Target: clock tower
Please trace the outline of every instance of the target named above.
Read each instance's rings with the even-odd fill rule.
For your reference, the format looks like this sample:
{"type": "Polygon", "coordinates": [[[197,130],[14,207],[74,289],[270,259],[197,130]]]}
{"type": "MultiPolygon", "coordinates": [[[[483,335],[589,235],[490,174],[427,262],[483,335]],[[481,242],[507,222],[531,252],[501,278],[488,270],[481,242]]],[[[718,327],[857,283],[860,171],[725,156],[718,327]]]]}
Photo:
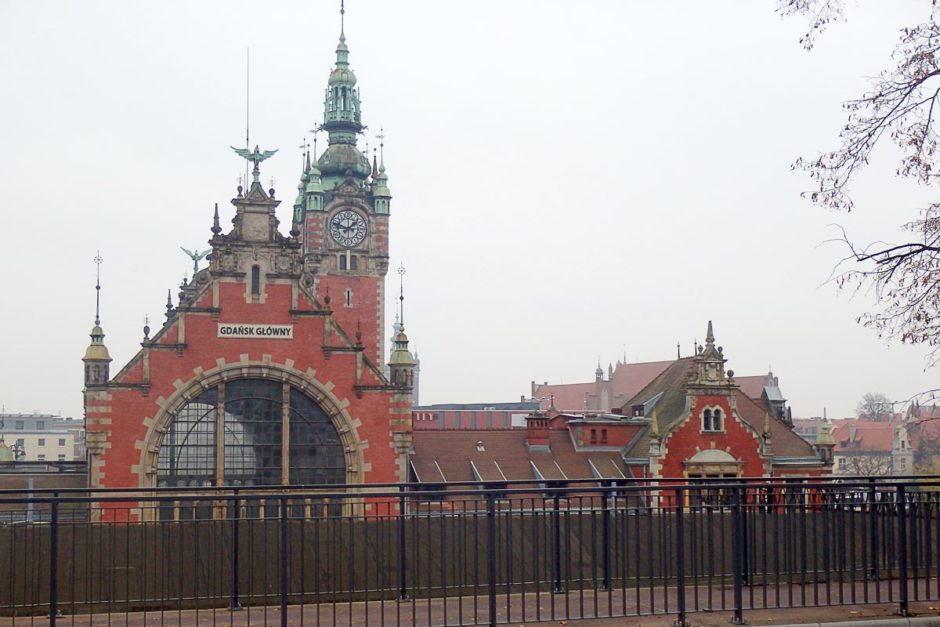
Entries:
{"type": "Polygon", "coordinates": [[[323,123],[319,130],[327,131],[329,144],[325,152],[305,165],[294,207],[294,229],[303,242],[304,280],[333,311],[333,316],[344,330],[355,331],[367,354],[376,363],[384,363],[384,282],[388,267],[388,223],[391,196],[387,184],[384,161],[370,165],[369,160],[357,147],[357,137],[367,128],[362,124],[359,91],[356,78],[348,63],[349,52],[342,27],[334,65],[325,92],[323,123]]]}

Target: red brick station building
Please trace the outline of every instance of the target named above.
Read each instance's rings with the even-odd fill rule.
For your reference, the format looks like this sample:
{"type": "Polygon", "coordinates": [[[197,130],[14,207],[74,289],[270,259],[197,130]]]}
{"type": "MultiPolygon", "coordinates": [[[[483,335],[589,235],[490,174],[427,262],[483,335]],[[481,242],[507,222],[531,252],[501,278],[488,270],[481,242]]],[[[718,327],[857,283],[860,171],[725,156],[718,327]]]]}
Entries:
{"type": "MultiPolygon", "coordinates": [[[[322,129],[329,134],[329,147],[319,156],[306,156],[288,234],[281,233],[274,209],[282,202],[260,184],[260,163],[274,153],[237,151],[254,164],[253,181],[232,199],[231,228],[222,228],[224,211],[216,207],[207,265],[182,286],[175,307],[168,296],[166,322],[152,333],[145,327],[140,351],[115,374],[97,315],[84,361],[84,397],[90,487],[216,486],[366,484],[411,481],[434,485],[459,480],[483,481],[755,476],[812,476],[829,472],[832,448],[824,434],[815,448],[794,433],[776,384],[749,395],[737,384],[709,324],[706,342],[690,357],[649,364],[629,387],[603,392],[603,371],[595,383],[598,411],[571,411],[581,406],[532,408],[516,428],[413,428],[412,392],[415,366],[402,320],[385,363],[385,280],[389,263],[390,192],[384,162],[370,162],[356,147],[362,124],[359,93],[342,34],[326,89],[322,129]]],[[[433,412],[415,410],[416,417],[425,421],[433,412]]]]}
{"type": "Polygon", "coordinates": [[[403,327],[396,337],[387,370],[384,362],[384,314],[391,196],[383,163],[372,163],[357,149],[357,137],[363,130],[358,87],[349,63],[345,36],[341,36],[326,91],[322,129],[329,133],[329,147],[317,158],[306,157],[288,235],[281,232],[275,210],[281,201],[260,185],[259,163],[274,153],[238,151],[254,164],[253,181],[233,199],[232,228],[224,229],[216,206],[207,266],[182,285],[175,308],[168,297],[166,322],[152,334],[145,328],[140,351],[112,377],[103,331],[97,317],[85,358],[85,403],[89,482],[92,487],[123,487],[369,483],[406,481],[411,442],[411,394],[414,364],[403,327]]]}

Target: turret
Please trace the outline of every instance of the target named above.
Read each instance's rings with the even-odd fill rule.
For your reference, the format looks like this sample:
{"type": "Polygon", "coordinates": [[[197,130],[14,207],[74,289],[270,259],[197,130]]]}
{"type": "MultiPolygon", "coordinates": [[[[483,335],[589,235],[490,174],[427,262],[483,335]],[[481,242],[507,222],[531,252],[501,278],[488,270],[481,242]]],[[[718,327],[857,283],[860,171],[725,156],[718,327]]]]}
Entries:
{"type": "Polygon", "coordinates": [[[408,348],[409,341],[402,325],[402,330],[395,336],[394,341],[395,347],[391,354],[389,363],[390,381],[393,386],[410,390],[413,386],[414,369],[416,364],[415,360],[408,348]]]}
{"type": "Polygon", "coordinates": [[[379,135],[380,143],[380,161],[377,168],[373,171],[373,180],[372,191],[374,202],[374,209],[377,214],[390,214],[390,201],[392,197],[388,185],[388,177],[386,173],[384,162],[384,130],[381,130],[379,135]]]}
{"type": "Polygon", "coordinates": [[[823,422],[814,444],[818,456],[825,464],[830,465],[833,463],[833,453],[835,445],[835,441],[831,433],[831,426],[828,419],[824,417],[823,422]]]}
{"type": "Polygon", "coordinates": [[[396,330],[389,362],[389,375],[391,384],[396,387],[409,390],[413,389],[416,362],[408,347],[409,341],[405,332],[403,304],[404,299],[403,292],[403,286],[404,266],[400,266],[399,270],[400,282],[399,310],[396,320],[396,330]]]}
{"type": "Polygon", "coordinates": [[[84,364],[84,383],[86,388],[106,385],[109,379],[109,365],[112,360],[104,341],[105,334],[100,324],[100,265],[103,260],[100,255],[96,255],[95,262],[99,269],[96,279],[96,312],[94,324],[90,334],[91,341],[82,360],[84,364]]]}
{"type": "MultiPolygon", "coordinates": [[[[356,138],[364,128],[361,122],[361,110],[356,78],[348,63],[349,50],[346,44],[343,21],[341,23],[341,35],[336,51],[336,64],[330,75],[325,95],[323,123],[321,128],[329,133],[329,146],[317,163],[328,189],[349,177],[364,183],[372,170],[367,158],[356,147],[356,138]]],[[[344,18],[344,7],[340,13],[344,18]]]]}

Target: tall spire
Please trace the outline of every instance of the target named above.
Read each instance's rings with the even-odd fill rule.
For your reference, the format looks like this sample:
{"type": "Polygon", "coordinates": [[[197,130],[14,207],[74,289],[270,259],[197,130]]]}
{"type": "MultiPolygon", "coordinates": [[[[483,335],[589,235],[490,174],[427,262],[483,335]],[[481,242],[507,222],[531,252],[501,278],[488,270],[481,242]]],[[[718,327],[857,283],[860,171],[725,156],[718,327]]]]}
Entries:
{"type": "Polygon", "coordinates": [[[109,378],[109,364],[111,360],[108,350],[104,343],[105,334],[100,325],[100,266],[103,260],[99,251],[93,259],[96,266],[96,305],[95,322],[90,334],[91,341],[86,350],[83,360],[85,364],[85,386],[101,385],[106,384],[109,378]]]}
{"type": "Polygon", "coordinates": [[[403,277],[406,272],[406,270],[402,262],[398,269],[398,273],[400,277],[400,285],[399,308],[399,320],[402,331],[404,328],[404,321],[403,304],[404,300],[403,291],[403,277]]]}
{"type": "Polygon", "coordinates": [[[100,325],[100,292],[101,288],[100,283],[100,266],[104,259],[100,255],[100,251],[97,251],[93,262],[96,264],[96,307],[95,320],[94,325],[98,328],[100,325]]]}
{"type": "Polygon", "coordinates": [[[317,161],[325,182],[331,186],[341,182],[349,177],[361,181],[365,180],[371,172],[369,161],[356,147],[357,136],[363,131],[359,94],[354,73],[349,66],[349,51],[345,37],[345,6],[341,1],[341,30],[340,39],[336,49],[336,59],[335,66],[331,72],[325,94],[323,123],[321,128],[329,133],[329,147],[317,161]]]}
{"type": "Polygon", "coordinates": [[[222,230],[220,225],[220,221],[218,207],[218,203],[215,203],[213,221],[213,225],[210,231],[215,235],[220,234],[222,230]]]}

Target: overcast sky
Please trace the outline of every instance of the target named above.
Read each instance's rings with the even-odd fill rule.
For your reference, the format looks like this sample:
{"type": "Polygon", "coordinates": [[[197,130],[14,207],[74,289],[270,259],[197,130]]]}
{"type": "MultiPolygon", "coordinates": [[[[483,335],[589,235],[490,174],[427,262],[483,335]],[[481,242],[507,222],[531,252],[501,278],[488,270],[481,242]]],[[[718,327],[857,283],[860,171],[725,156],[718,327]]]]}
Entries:
{"type": "MultiPolygon", "coordinates": [[[[861,2],[808,53],[797,44],[806,22],[776,16],[773,2],[476,1],[471,2],[348,0],[346,30],[370,142],[383,126],[392,203],[391,268],[406,264],[406,328],[421,357],[421,403],[517,401],[532,380],[569,383],[592,380],[596,362],[664,360],[690,352],[711,318],[730,367],[740,375],[765,373],[772,366],[797,416],[848,416],[866,391],[901,399],[938,382],[920,348],[886,344],[853,320],[872,303],[869,294],[851,298],[826,280],[845,250],[827,241],[839,222],[858,240],[892,239],[927,196],[892,177],[894,154],[883,149],[854,187],[858,210],[847,216],[814,207],[798,195],[810,182],[788,168],[795,158],[836,146],[843,101],[859,94],[887,63],[900,27],[927,19],[928,2],[861,2]]],[[[82,358],[94,316],[94,253],[102,254],[102,321],[116,372],[138,350],[145,315],[162,322],[167,287],[175,287],[193,266],[178,247],[205,248],[215,201],[227,224],[242,162],[228,147],[245,143],[245,47],[251,50],[251,141],[279,153],[262,165],[265,182],[274,177],[285,232],[300,171],[300,143],[322,116],[322,98],[339,31],[338,2],[71,2],[3,0],[0,4],[2,252],[5,267],[0,400],[8,412],[41,411],[81,416],[82,358]]]]}

